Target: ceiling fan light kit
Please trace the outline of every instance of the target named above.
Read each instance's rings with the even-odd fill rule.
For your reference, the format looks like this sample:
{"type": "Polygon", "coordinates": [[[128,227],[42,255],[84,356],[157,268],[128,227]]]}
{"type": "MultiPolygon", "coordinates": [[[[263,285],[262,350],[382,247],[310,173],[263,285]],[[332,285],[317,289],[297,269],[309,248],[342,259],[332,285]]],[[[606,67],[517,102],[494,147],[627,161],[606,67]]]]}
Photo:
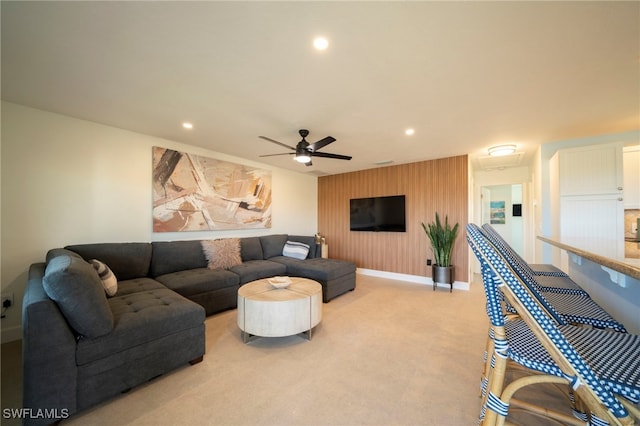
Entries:
{"type": "Polygon", "coordinates": [[[295,161],[302,163],[307,163],[311,161],[311,157],[308,155],[304,149],[296,149],[296,154],[294,158],[295,161]]]}
{"type": "Polygon", "coordinates": [[[288,145],[264,136],[259,136],[260,138],[292,150],[293,152],[274,154],[262,155],[259,157],[264,157],[295,154],[294,160],[308,166],[312,166],[312,157],[319,157],[346,160],[351,160],[351,156],[321,152],[318,151],[325,146],[336,141],[332,136],[328,136],[312,144],[308,143],[305,138],[309,135],[309,131],[305,129],[300,129],[299,133],[302,138],[300,142],[294,147],[288,145]]]}

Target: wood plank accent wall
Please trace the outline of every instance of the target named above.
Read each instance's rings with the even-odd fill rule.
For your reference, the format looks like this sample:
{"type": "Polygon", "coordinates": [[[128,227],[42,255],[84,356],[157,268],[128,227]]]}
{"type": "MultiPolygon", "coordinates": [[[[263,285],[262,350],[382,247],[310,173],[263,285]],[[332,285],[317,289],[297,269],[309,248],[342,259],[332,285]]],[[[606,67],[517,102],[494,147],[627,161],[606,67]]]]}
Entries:
{"type": "Polygon", "coordinates": [[[455,267],[455,281],[468,282],[468,252],[465,236],[465,226],[468,220],[468,174],[467,155],[327,176],[318,177],[318,232],[325,236],[329,249],[329,257],[354,261],[359,268],[431,277],[431,267],[426,267],[426,258],[434,258],[428,239],[420,223],[433,221],[437,211],[443,221],[447,215],[451,224],[460,223],[451,262],[455,267]],[[392,195],[406,195],[406,233],[349,231],[349,211],[350,199],[392,195]]]}

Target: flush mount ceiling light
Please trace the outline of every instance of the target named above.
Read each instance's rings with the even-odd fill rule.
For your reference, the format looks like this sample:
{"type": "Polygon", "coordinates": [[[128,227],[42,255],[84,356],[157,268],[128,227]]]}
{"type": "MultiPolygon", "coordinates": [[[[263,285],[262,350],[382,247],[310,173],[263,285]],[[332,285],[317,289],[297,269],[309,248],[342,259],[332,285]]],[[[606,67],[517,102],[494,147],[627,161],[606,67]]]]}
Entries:
{"type": "Polygon", "coordinates": [[[328,48],[329,42],[325,37],[316,37],[313,41],[314,48],[317,50],[325,50],[328,48]]]}
{"type": "Polygon", "coordinates": [[[512,154],[516,151],[516,145],[512,144],[507,144],[505,145],[501,145],[490,147],[488,150],[489,155],[492,156],[504,156],[512,154]]]}

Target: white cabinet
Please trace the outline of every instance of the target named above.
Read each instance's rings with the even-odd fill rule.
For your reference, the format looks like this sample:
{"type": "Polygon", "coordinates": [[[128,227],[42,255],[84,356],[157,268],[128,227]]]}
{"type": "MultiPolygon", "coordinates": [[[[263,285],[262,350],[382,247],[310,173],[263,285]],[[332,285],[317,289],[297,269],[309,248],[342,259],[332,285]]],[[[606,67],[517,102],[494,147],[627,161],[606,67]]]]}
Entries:
{"type": "Polygon", "coordinates": [[[560,196],[615,193],[620,194],[623,189],[623,170],[622,143],[613,143],[615,144],[597,145],[567,149],[559,151],[559,172],[560,196]]]}
{"type": "Polygon", "coordinates": [[[625,148],[623,149],[624,200],[624,209],[640,209],[640,145],[625,148]]]}
{"type": "Polygon", "coordinates": [[[559,150],[550,163],[557,166],[558,189],[557,196],[559,222],[557,227],[561,241],[582,249],[614,258],[624,257],[624,233],[623,170],[622,143],[604,144],[559,150]]]}
{"type": "Polygon", "coordinates": [[[582,196],[565,196],[560,198],[561,224],[561,241],[570,243],[576,247],[594,253],[614,258],[618,257],[620,250],[624,251],[624,236],[620,234],[619,229],[624,229],[624,215],[621,209],[621,202],[618,195],[612,194],[597,194],[582,196]]]}

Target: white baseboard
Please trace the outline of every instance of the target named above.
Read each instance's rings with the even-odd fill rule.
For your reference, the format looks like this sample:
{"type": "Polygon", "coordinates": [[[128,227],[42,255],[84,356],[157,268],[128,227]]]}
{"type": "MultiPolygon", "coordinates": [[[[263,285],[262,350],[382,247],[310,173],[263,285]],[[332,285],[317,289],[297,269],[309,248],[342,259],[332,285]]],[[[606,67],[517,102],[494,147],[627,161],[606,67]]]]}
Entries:
{"type": "Polygon", "coordinates": [[[20,326],[15,326],[11,327],[3,328],[0,334],[0,343],[4,344],[12,341],[21,340],[22,338],[22,330],[20,326]]]}
{"type": "MultiPolygon", "coordinates": [[[[422,284],[433,286],[434,284],[431,277],[417,276],[413,275],[367,269],[361,268],[357,268],[356,272],[365,275],[391,279],[395,280],[412,282],[422,284]]],[[[454,281],[453,288],[457,290],[464,290],[468,291],[470,287],[468,282],[454,281]]],[[[449,289],[451,287],[447,284],[437,283],[437,286],[449,289]]]]}

